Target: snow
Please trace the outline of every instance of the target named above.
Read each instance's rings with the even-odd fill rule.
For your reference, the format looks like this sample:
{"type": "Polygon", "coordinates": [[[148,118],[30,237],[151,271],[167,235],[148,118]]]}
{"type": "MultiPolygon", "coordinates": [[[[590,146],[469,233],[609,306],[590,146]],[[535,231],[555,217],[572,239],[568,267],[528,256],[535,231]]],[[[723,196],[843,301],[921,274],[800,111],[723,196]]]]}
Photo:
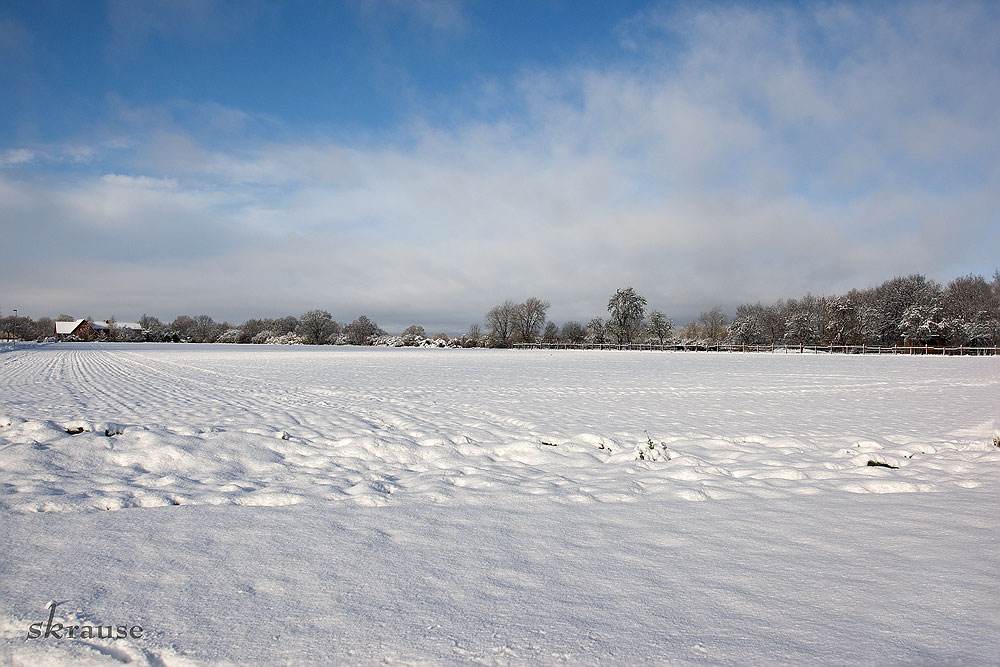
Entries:
{"type": "Polygon", "coordinates": [[[83,318],[71,321],[59,321],[55,322],[55,331],[57,335],[68,335],[73,333],[79,325],[80,326],[85,320],[83,318]]]}
{"type": "Polygon", "coordinates": [[[1000,414],[1000,360],[988,357],[913,357],[770,354],[122,344],[58,344],[0,354],[0,664],[42,664],[445,663],[839,663],[989,663],[1000,654],[1000,557],[997,529],[1000,414]],[[26,638],[31,624],[46,621],[50,601],[63,625],[141,625],[141,639],[26,638]]]}

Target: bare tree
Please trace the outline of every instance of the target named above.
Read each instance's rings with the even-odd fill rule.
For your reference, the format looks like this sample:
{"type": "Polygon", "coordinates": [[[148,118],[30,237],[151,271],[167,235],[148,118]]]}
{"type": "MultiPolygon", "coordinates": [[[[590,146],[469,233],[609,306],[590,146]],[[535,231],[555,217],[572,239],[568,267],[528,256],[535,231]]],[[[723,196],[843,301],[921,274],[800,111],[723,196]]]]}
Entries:
{"type": "Polygon", "coordinates": [[[51,318],[45,317],[40,317],[35,323],[35,329],[37,337],[41,338],[46,337],[50,337],[55,335],[55,323],[51,318]]]}
{"type": "Polygon", "coordinates": [[[498,347],[506,347],[510,345],[514,323],[514,313],[518,305],[510,300],[506,300],[505,302],[492,308],[487,312],[485,322],[490,331],[491,345],[498,347]]]}
{"type": "Polygon", "coordinates": [[[546,313],[551,304],[534,297],[530,297],[524,303],[516,304],[512,314],[513,322],[513,332],[516,338],[521,342],[531,343],[536,342],[546,321],[546,313]]]}
{"type": "Polygon", "coordinates": [[[559,341],[559,328],[554,322],[548,322],[544,330],[542,341],[545,343],[555,343],[559,341]]]}
{"type": "Polygon", "coordinates": [[[720,342],[724,340],[728,332],[728,319],[721,307],[717,306],[710,311],[701,313],[699,320],[704,337],[710,341],[715,342],[720,342]]]}
{"type": "Polygon", "coordinates": [[[178,340],[187,341],[191,340],[194,334],[194,331],[197,324],[192,317],[185,315],[180,315],[170,324],[170,329],[175,332],[178,340]]]}
{"type": "Polygon", "coordinates": [[[479,324],[473,323],[470,326],[463,343],[463,347],[479,347],[482,336],[481,328],[479,324]]]}
{"type": "Polygon", "coordinates": [[[586,338],[587,333],[585,328],[579,321],[569,321],[564,323],[561,332],[561,337],[564,341],[575,344],[582,343],[586,338]]]}
{"type": "Polygon", "coordinates": [[[275,321],[278,334],[288,334],[296,331],[298,324],[298,318],[291,316],[286,316],[275,321]]]}
{"type": "Polygon", "coordinates": [[[207,315],[199,315],[194,318],[195,322],[195,326],[193,330],[193,338],[194,342],[213,342],[221,333],[221,328],[214,322],[213,318],[207,315]]]}
{"type": "Polygon", "coordinates": [[[333,320],[331,314],[324,310],[310,310],[302,315],[299,319],[296,332],[307,344],[316,345],[326,343],[331,335],[337,332],[339,328],[333,320]]]}
{"type": "Polygon", "coordinates": [[[696,321],[687,324],[680,328],[677,333],[678,338],[686,342],[695,342],[700,340],[702,336],[701,329],[701,325],[696,321]]]}
{"type": "Polygon", "coordinates": [[[115,342],[120,340],[120,328],[117,323],[117,319],[115,315],[112,315],[111,318],[105,321],[107,327],[104,332],[104,339],[109,342],[115,342]]]}
{"type": "Polygon", "coordinates": [[[163,328],[163,323],[157,318],[153,316],[150,316],[144,313],[139,319],[139,323],[143,330],[150,331],[163,328]]]}
{"type": "Polygon", "coordinates": [[[18,333],[20,329],[18,321],[19,318],[10,315],[0,319],[0,339],[8,341],[13,340],[18,340],[18,333]]]}
{"type": "Polygon", "coordinates": [[[984,316],[991,316],[996,317],[1000,312],[1000,293],[994,289],[994,285],[1000,284],[1000,271],[991,286],[982,276],[971,275],[954,279],[948,285],[942,294],[942,305],[950,317],[957,317],[967,321],[973,321],[984,316]]]}

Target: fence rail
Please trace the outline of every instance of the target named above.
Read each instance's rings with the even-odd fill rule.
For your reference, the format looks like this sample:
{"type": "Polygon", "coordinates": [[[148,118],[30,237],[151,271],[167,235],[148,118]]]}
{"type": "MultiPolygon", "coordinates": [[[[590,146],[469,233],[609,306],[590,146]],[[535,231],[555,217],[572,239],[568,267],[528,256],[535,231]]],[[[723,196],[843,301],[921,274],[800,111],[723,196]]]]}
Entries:
{"type": "Polygon", "coordinates": [[[862,354],[992,356],[997,356],[1000,351],[1000,346],[988,347],[945,347],[908,345],[888,347],[857,345],[844,346],[840,345],[747,345],[678,343],[662,344],[649,343],[637,344],[553,343],[517,343],[512,346],[517,349],[566,349],[613,350],[678,351],[743,352],[772,352],[824,354],[862,354]]]}

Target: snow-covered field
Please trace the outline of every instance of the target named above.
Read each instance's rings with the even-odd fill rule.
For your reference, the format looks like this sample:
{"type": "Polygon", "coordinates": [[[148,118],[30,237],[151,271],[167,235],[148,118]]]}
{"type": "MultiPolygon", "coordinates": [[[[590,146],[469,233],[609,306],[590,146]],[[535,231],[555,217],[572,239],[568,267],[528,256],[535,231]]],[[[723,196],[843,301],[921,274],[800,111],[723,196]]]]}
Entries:
{"type": "Polygon", "coordinates": [[[0,353],[0,663],[7,664],[486,663],[851,663],[996,664],[1000,658],[1000,452],[1000,359],[985,358],[676,353],[62,344],[0,353]],[[141,626],[138,638],[30,637],[32,625],[44,632],[50,603],[57,603],[53,621],[66,627],[141,626]]]}

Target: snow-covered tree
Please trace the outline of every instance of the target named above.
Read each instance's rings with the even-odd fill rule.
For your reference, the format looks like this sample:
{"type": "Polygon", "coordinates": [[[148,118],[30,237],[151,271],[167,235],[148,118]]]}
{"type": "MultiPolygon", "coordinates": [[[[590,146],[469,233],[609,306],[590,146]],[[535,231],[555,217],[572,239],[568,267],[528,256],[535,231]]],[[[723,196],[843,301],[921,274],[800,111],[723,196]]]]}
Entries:
{"type": "Polygon", "coordinates": [[[411,325],[404,330],[401,335],[403,346],[416,346],[422,343],[427,337],[424,327],[420,325],[411,325]]]}
{"type": "Polygon", "coordinates": [[[885,346],[894,346],[902,341],[900,326],[906,310],[915,305],[927,306],[936,303],[940,294],[940,286],[919,273],[905,277],[897,277],[883,283],[874,289],[872,295],[873,304],[882,315],[880,324],[882,328],[879,335],[879,344],[885,346]]]}
{"type": "Polygon", "coordinates": [[[635,339],[641,328],[645,313],[646,299],[640,295],[631,287],[619,290],[610,298],[607,308],[609,316],[607,328],[611,334],[615,336],[619,344],[629,344],[635,339]]]}
{"type": "Polygon", "coordinates": [[[316,309],[308,311],[299,318],[296,332],[306,344],[315,345],[327,343],[330,337],[339,334],[340,328],[328,311],[316,309]]]}
{"type": "Polygon", "coordinates": [[[821,315],[824,309],[824,300],[808,294],[800,299],[789,299],[785,310],[786,314],[784,342],[791,345],[819,345],[823,322],[821,315]]]}
{"type": "Polygon", "coordinates": [[[1000,315],[1000,299],[994,290],[992,285],[981,276],[969,275],[952,280],[943,291],[940,302],[948,317],[960,318],[969,322],[986,317],[1000,315]]]}
{"type": "Polygon", "coordinates": [[[832,345],[853,345],[860,344],[862,340],[860,323],[857,305],[847,295],[826,301],[826,317],[824,337],[824,343],[832,345]]]}
{"type": "Polygon", "coordinates": [[[738,307],[736,314],[728,329],[727,339],[734,344],[747,345],[765,345],[782,341],[785,331],[783,310],[784,306],[783,301],[773,306],[764,306],[760,303],[752,304],[745,304],[738,307]]]}
{"type": "Polygon", "coordinates": [[[344,337],[347,343],[353,345],[370,345],[372,339],[376,336],[384,333],[378,326],[366,316],[362,315],[348,325],[344,329],[344,337]]]}
{"type": "Polygon", "coordinates": [[[660,310],[652,310],[649,315],[647,331],[658,339],[660,345],[663,345],[668,338],[672,335],[673,324],[669,318],[660,310]]]}
{"type": "Polygon", "coordinates": [[[942,345],[946,343],[949,327],[945,319],[943,308],[934,305],[916,304],[906,309],[901,319],[899,326],[904,342],[912,344],[927,345],[942,345]]]}
{"type": "Polygon", "coordinates": [[[240,343],[247,342],[243,340],[243,331],[239,328],[233,328],[221,333],[214,342],[219,343],[240,343]]]}
{"type": "Polygon", "coordinates": [[[595,317],[586,326],[586,341],[593,344],[603,344],[606,340],[606,330],[607,328],[603,320],[599,317],[595,317]]]}

